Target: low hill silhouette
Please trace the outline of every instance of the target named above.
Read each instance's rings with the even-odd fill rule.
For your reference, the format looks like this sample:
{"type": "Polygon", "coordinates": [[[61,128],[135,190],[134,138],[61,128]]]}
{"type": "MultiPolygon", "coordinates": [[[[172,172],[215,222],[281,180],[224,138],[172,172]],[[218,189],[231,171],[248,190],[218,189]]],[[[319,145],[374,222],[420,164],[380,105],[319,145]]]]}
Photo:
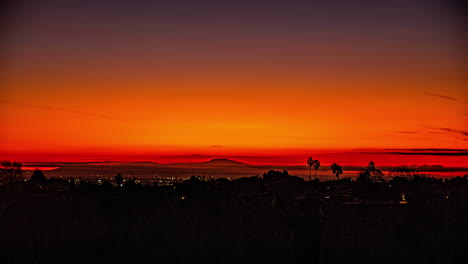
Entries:
{"type": "Polygon", "coordinates": [[[149,161],[138,161],[136,162],[132,162],[119,164],[122,165],[158,165],[161,163],[149,161]]]}
{"type": "Polygon", "coordinates": [[[217,158],[208,161],[197,163],[200,164],[206,165],[221,166],[248,166],[249,164],[233,160],[225,158],[217,158]]]}

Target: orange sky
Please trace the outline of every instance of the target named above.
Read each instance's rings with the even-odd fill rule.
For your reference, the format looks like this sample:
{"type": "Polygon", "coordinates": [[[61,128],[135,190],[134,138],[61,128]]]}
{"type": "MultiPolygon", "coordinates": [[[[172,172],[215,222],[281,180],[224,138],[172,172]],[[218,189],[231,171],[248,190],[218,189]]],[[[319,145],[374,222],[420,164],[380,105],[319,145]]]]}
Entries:
{"type": "Polygon", "coordinates": [[[432,8],[428,8],[428,14],[419,21],[403,25],[388,20],[377,28],[325,29],[323,34],[311,34],[307,28],[278,28],[275,22],[253,25],[258,29],[277,29],[257,32],[249,26],[233,24],[228,19],[217,22],[231,26],[230,31],[222,30],[210,24],[181,21],[180,25],[164,27],[132,20],[126,24],[112,25],[112,17],[100,24],[90,18],[92,26],[75,23],[86,17],[78,13],[73,19],[64,16],[47,17],[47,9],[19,9],[11,17],[11,25],[21,24],[14,33],[5,33],[8,38],[0,102],[0,158],[19,157],[23,154],[72,153],[82,157],[98,157],[102,154],[185,154],[260,155],[287,149],[290,154],[329,149],[382,148],[467,148],[468,115],[465,67],[455,19],[441,22],[447,15],[440,15],[432,8]]]}

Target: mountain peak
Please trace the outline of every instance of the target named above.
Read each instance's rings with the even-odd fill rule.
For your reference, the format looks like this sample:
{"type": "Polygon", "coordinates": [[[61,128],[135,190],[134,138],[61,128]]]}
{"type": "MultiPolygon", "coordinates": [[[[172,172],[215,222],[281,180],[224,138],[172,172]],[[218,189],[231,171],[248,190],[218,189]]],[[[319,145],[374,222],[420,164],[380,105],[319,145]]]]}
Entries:
{"type": "Polygon", "coordinates": [[[123,163],[128,165],[130,164],[131,165],[158,165],[159,163],[151,161],[137,161],[133,162],[123,163]]]}
{"type": "Polygon", "coordinates": [[[220,166],[224,166],[243,165],[248,165],[248,164],[241,162],[233,160],[226,158],[216,158],[208,161],[202,162],[199,163],[201,164],[216,165],[220,166]]]}

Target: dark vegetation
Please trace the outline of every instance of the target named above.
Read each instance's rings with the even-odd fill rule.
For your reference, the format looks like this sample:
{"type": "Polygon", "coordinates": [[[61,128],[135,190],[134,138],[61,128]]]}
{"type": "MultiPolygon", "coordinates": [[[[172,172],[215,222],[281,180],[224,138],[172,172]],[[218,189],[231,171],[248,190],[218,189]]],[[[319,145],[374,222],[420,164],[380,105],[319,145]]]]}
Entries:
{"type": "MultiPolygon", "coordinates": [[[[337,180],[321,182],[317,179],[308,181],[289,175],[287,171],[269,171],[260,176],[246,177],[230,181],[226,178],[210,179],[194,176],[184,182],[163,186],[138,184],[137,179],[130,179],[118,174],[112,182],[99,182],[47,179],[43,172],[36,170],[30,179],[21,179],[21,164],[5,163],[1,170],[3,183],[0,187],[0,246],[5,263],[188,263],[292,263],[295,253],[293,233],[312,226],[317,227],[309,232],[310,244],[302,249],[310,257],[301,263],[313,263],[317,259],[322,263],[454,263],[468,247],[468,179],[459,177],[447,180],[426,177],[404,166],[395,169],[390,180],[383,178],[380,170],[372,162],[362,169],[357,180],[339,178],[341,166],[334,164],[331,168],[337,180]],[[316,205],[325,216],[304,218],[304,208],[316,205]],[[311,196],[320,203],[313,205],[306,203],[311,196]],[[312,219],[303,225],[303,219],[312,219]],[[315,243],[317,237],[321,243],[315,243]]],[[[318,167],[312,159],[310,169],[318,167]]]]}

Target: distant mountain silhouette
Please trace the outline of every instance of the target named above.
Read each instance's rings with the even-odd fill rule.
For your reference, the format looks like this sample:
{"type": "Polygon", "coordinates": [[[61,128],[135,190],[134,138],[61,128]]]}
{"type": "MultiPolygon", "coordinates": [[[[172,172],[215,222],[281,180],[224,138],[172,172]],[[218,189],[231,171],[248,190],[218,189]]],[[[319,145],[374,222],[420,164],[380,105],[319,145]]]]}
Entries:
{"type": "Polygon", "coordinates": [[[137,162],[121,163],[124,165],[159,165],[160,163],[148,161],[137,161],[137,162]]]}
{"type": "Polygon", "coordinates": [[[218,158],[207,161],[198,163],[199,164],[209,165],[218,166],[248,166],[249,164],[225,158],[218,158]]]}

